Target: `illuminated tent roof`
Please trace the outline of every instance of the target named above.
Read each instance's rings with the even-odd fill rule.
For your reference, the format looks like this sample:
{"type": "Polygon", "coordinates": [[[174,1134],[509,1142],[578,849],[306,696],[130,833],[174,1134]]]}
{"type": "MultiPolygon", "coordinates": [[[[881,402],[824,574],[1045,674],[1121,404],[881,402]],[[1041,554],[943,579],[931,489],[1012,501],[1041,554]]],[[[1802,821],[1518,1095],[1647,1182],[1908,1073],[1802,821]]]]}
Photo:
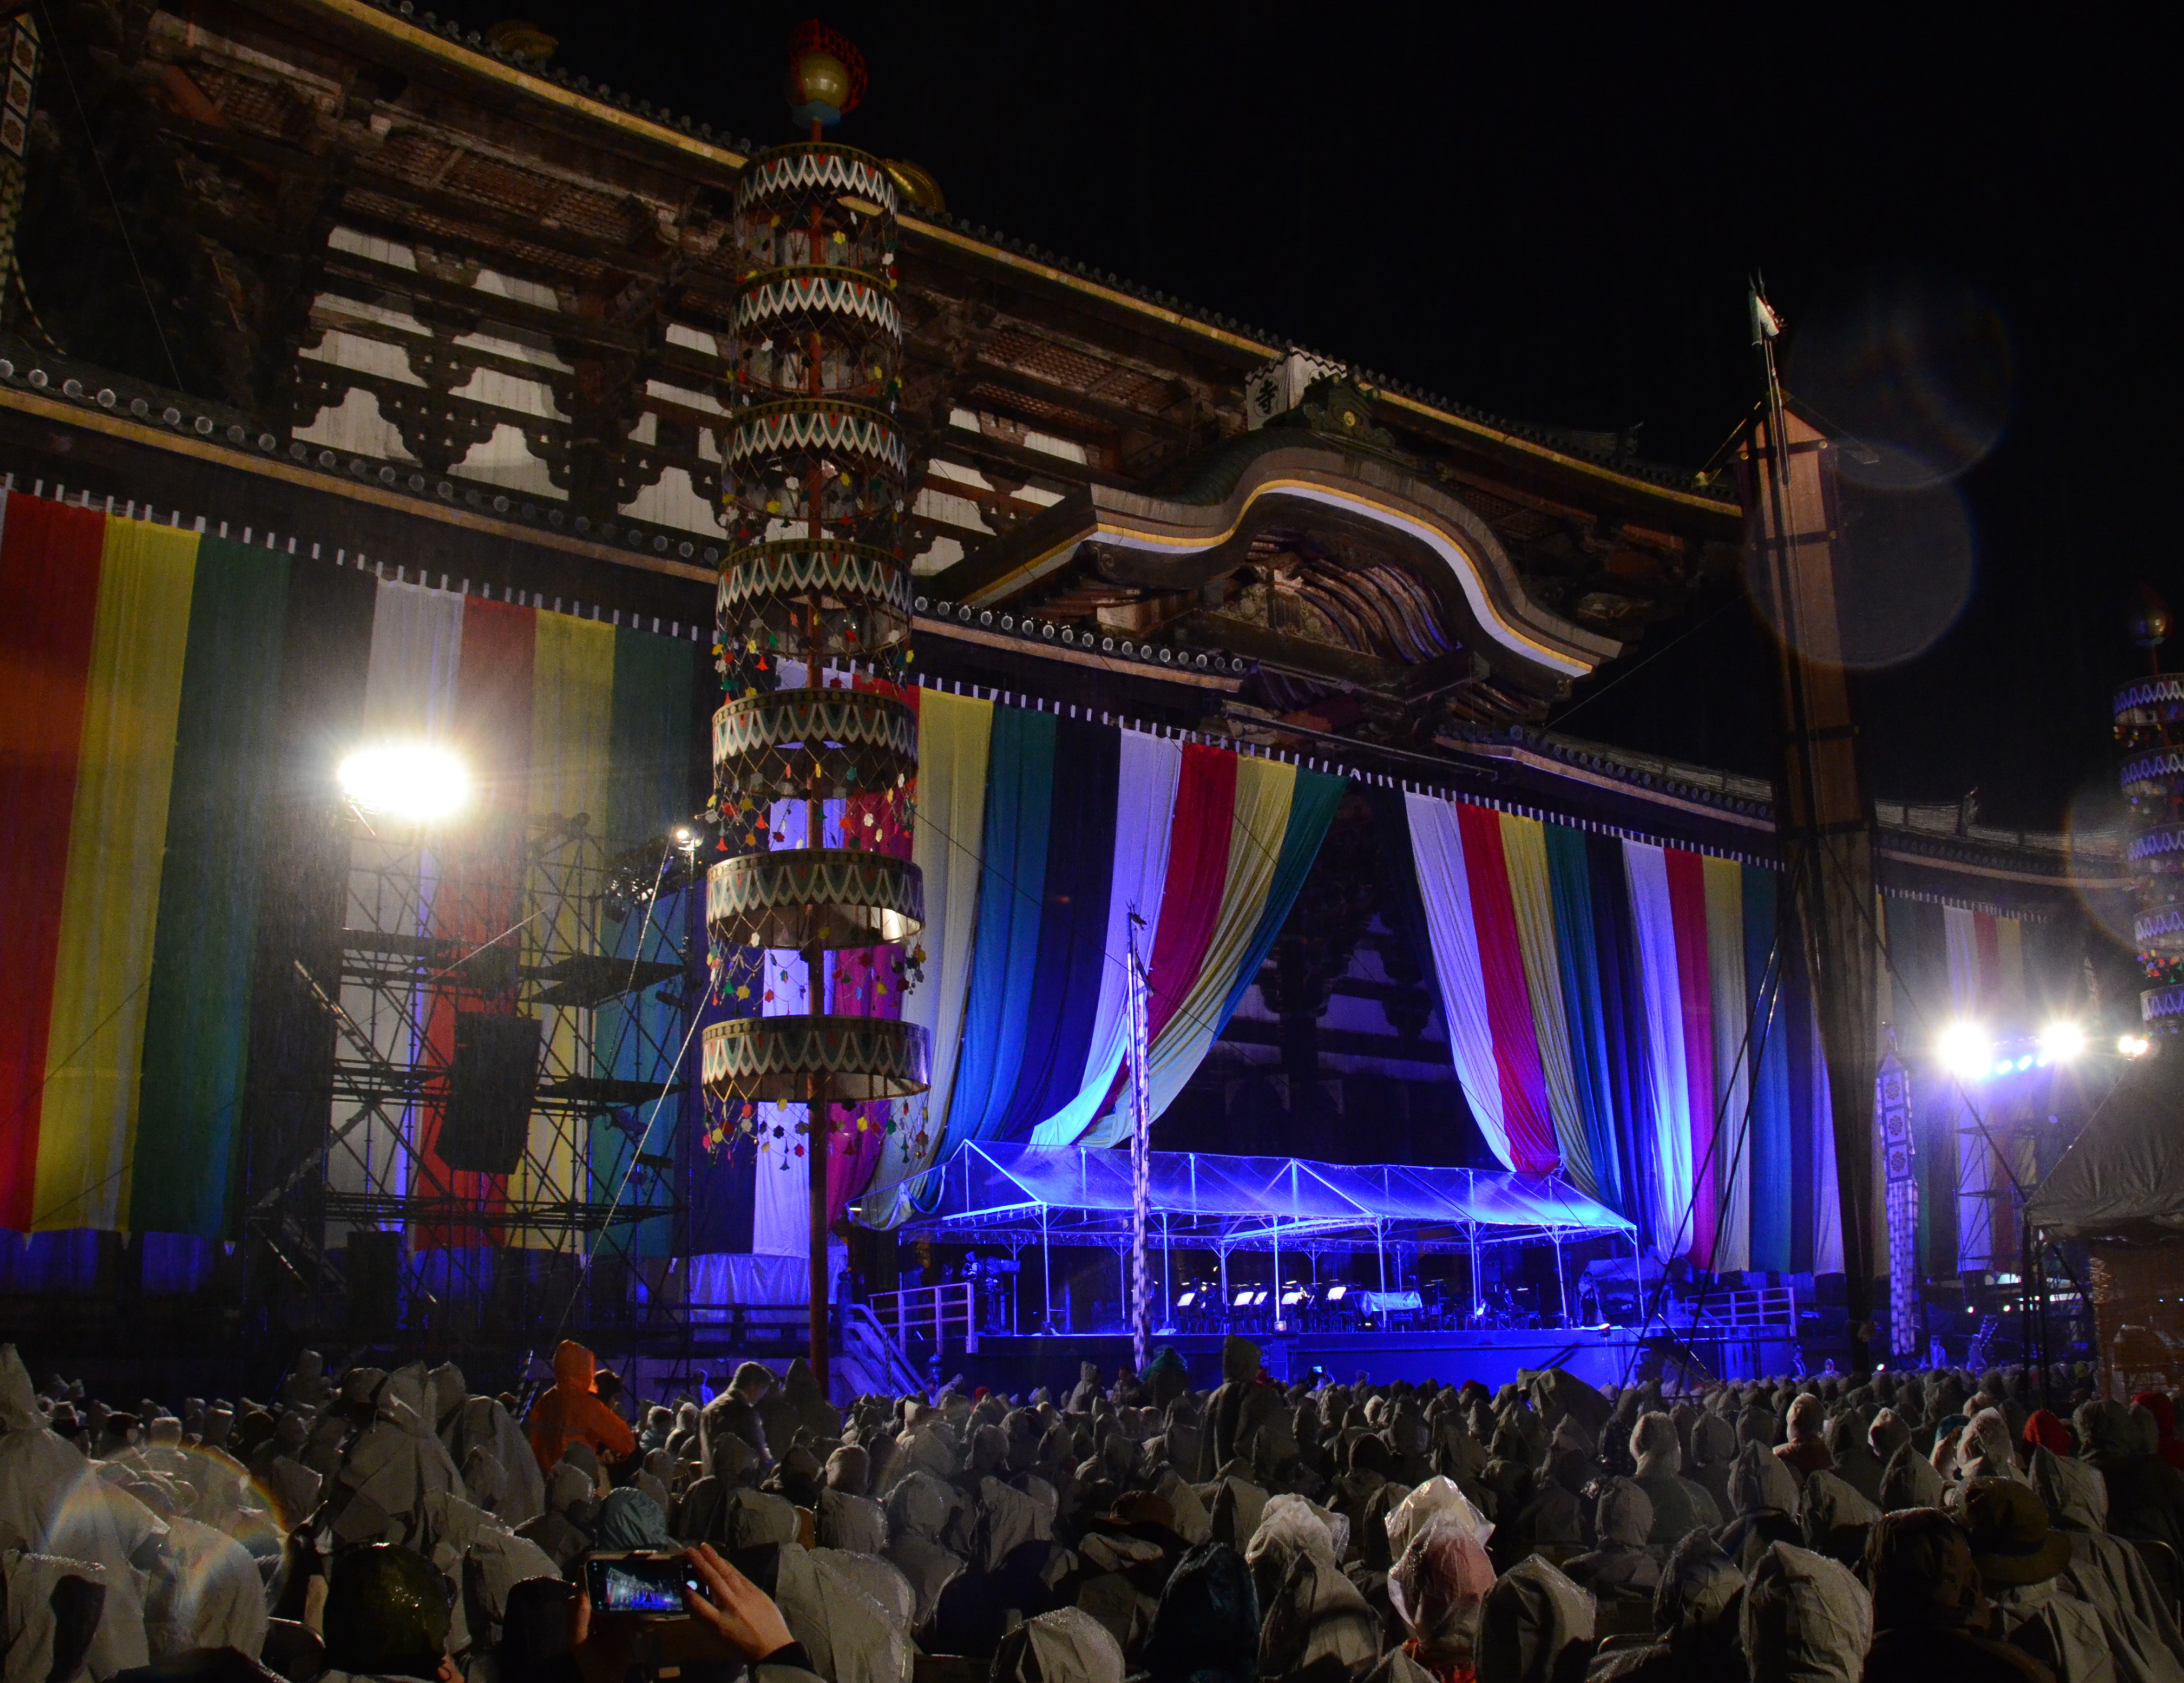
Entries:
{"type": "MultiPolygon", "coordinates": [[[[1246,1249],[1307,1242],[1329,1249],[1366,1248],[1386,1240],[1454,1248],[1526,1239],[1635,1233],[1632,1224],[1559,1179],[1496,1171],[1391,1165],[1350,1166],[1286,1158],[1154,1151],[1150,1176],[1152,1229],[1174,1242],[1246,1249]]],[[[970,1240],[1101,1243],[1128,1235],[1133,1207],[1131,1159],[1128,1151],[979,1142],[967,1145],[927,1180],[926,1215],[905,1227],[905,1235],[970,1240]]]]}

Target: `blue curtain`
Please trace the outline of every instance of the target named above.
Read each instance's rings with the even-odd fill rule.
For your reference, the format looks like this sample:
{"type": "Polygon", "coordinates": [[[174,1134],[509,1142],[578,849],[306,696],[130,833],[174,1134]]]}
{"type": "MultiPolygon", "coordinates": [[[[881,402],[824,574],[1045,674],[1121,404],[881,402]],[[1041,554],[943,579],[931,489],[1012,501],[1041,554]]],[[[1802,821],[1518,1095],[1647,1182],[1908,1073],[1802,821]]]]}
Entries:
{"type": "Polygon", "coordinates": [[[1634,1212],[1625,1190],[1615,1120],[1618,1116],[1602,992],[1602,957],[1592,900],[1591,872],[1585,833],[1566,826],[1544,825],[1559,969],[1576,1090],[1598,1195],[1602,1202],[1627,1217],[1634,1212]]]}
{"type": "Polygon", "coordinates": [[[1025,1137],[1039,1123],[1076,1097],[1084,1082],[1108,959],[1105,949],[1117,834],[1121,733],[1117,727],[1049,716],[1052,730],[1050,804],[1040,904],[1036,913],[1037,957],[1028,1005],[1016,1013],[1011,1033],[1022,1043],[1012,1092],[1000,1095],[1001,1115],[994,1130],[1001,1138],[1025,1137]]]}
{"type": "Polygon", "coordinates": [[[1621,1123],[1614,1130],[1614,1151],[1596,1163],[1596,1174],[1602,1173],[1602,1162],[1613,1162],[1625,1201],[1623,1213],[1640,1224],[1642,1241],[1654,1243],[1658,1237],[1647,1230],[1646,1212],[1652,1203],[1644,1194],[1652,1173],[1650,1132],[1638,1122],[1651,1113],[1651,1061],[1641,972],[1622,841],[1615,836],[1586,833],[1584,843],[1599,978],[1598,995],[1610,1113],[1621,1123]]]}
{"type": "Polygon", "coordinates": [[[947,1137],[955,1143],[996,1137],[1008,1116],[1023,1060],[1031,997],[1038,978],[1056,765],[1056,717],[1040,711],[1002,706],[994,711],[974,952],[977,957],[968,990],[960,1059],[947,1121],[947,1137]]]}
{"type": "Polygon", "coordinates": [[[1747,986],[1750,993],[1754,1050],[1752,1058],[1750,1157],[1752,1195],[1751,1267],[1756,1270],[1786,1271],[1791,1267],[1793,1169],[1789,1082],[1789,1036],[1780,980],[1794,956],[1786,951],[1775,956],[1775,976],[1767,980],[1768,964],[1777,941],[1779,878],[1770,870],[1747,867],[1741,874],[1747,986]]]}

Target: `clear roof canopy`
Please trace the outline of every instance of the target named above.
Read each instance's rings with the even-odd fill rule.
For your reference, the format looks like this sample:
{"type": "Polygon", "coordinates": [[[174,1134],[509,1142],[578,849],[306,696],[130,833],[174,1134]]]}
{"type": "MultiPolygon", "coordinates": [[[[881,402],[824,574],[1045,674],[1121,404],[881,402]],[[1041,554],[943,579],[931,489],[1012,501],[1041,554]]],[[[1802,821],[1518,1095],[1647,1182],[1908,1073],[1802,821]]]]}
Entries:
{"type": "MultiPolygon", "coordinates": [[[[1350,1166],[1286,1158],[1154,1151],[1150,1168],[1150,1232],[1171,1243],[1254,1249],[1278,1244],[1348,1250],[1393,1241],[1451,1248],[1523,1240],[1635,1233],[1632,1224],[1558,1179],[1497,1171],[1392,1165],[1350,1166]]],[[[1126,1151],[980,1142],[969,1145],[925,1181],[924,1215],[905,1227],[905,1234],[968,1242],[1109,1243],[1129,1236],[1134,1203],[1130,1154],[1126,1151]]]]}

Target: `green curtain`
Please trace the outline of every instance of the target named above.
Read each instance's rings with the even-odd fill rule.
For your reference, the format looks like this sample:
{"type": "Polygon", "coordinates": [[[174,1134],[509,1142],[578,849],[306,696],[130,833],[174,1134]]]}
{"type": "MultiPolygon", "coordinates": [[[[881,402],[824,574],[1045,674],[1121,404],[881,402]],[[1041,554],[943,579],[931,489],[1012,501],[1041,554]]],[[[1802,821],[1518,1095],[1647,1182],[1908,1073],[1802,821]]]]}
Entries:
{"type": "Polygon", "coordinates": [[[245,1083],[261,860],[273,813],[278,703],[289,559],[274,551],[208,538],[199,546],[192,597],[142,1064],[140,1101],[130,1207],[134,1229],[218,1237],[226,1226],[245,1083]]]}

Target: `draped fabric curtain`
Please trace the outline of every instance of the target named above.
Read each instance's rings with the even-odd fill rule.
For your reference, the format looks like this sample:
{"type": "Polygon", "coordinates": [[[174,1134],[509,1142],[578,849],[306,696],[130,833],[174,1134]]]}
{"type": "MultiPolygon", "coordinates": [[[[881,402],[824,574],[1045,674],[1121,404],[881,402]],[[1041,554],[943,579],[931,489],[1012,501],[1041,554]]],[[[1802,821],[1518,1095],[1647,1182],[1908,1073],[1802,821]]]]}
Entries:
{"type": "Polygon", "coordinates": [[[1784,1005],[1783,975],[1795,957],[1782,949],[1778,931],[1778,877],[1771,871],[1747,868],[1742,872],[1741,892],[1747,1014],[1756,1048],[1749,1061],[1750,1268],[1785,1272],[1792,1267],[1792,1202],[1796,1180],[1790,1112],[1790,1032],[1784,1005]]]}
{"type": "Polygon", "coordinates": [[[1706,942],[1705,952],[1713,1041],[1713,1101],[1717,1120],[1714,1174],[1718,1224],[1710,1264],[1717,1273],[1742,1271],[1751,1267],[1752,1151],[1750,1125],[1751,1059],[1758,1045],[1758,1026],[1752,1022],[1747,989],[1743,906],[1745,867],[1733,861],[1708,856],[1701,860],[1706,942]]]}
{"type": "Polygon", "coordinates": [[[1429,794],[1408,795],[1407,811],[1421,898],[1425,910],[1451,1052],[1467,1100],[1489,1147],[1505,1167],[1525,1173],[1550,1173],[1560,1162],[1553,1120],[1548,1110],[1539,1052],[1496,814],[1429,794]]]}
{"type": "Polygon", "coordinates": [[[1635,947],[1642,984],[1642,1022],[1649,1051],[1649,1082],[1635,1122],[1652,1142],[1651,1170],[1645,1190],[1654,1246],[1663,1256],[1682,1254],[1691,1243],[1695,1167],[1692,1153],[1694,1130],[1685,1041],[1685,1011],[1676,939],[1675,917],[1666,849],[1627,839],[1622,844],[1630,885],[1635,947]]]}
{"type": "Polygon", "coordinates": [[[1141,921],[1138,946],[1141,959],[1150,956],[1150,933],[1160,927],[1177,795],[1185,749],[1176,739],[1134,729],[1120,732],[1117,781],[1117,798],[1110,892],[1103,943],[1100,992],[1081,1080],[1076,1091],[1039,1122],[1031,1133],[1032,1143],[1046,1146],[1111,1142],[1089,1138],[1103,1106],[1114,1090],[1127,1051],[1129,921],[1134,912],[1141,921]]]}
{"type": "Polygon", "coordinates": [[[911,989],[903,1005],[904,1017],[926,1028],[932,1049],[931,1085],[927,1094],[906,1101],[875,1169],[873,1188],[861,1212],[874,1226],[896,1226],[910,1214],[909,1188],[936,1160],[952,1099],[968,991],[983,867],[983,831],[995,706],[988,700],[921,688],[912,696],[919,714],[919,763],[911,856],[922,873],[927,924],[916,946],[924,955],[924,983],[911,989]]]}
{"type": "Polygon", "coordinates": [[[221,1231],[243,1097],[258,893],[287,568],[287,558],[17,493],[0,503],[0,586],[10,609],[0,630],[0,880],[10,907],[0,950],[0,1225],[22,1231],[169,1226],[205,1236],[221,1231]]]}
{"type": "Polygon", "coordinates": [[[1563,985],[1562,955],[1556,934],[1554,900],[1546,823],[1528,817],[1502,813],[1498,821],[1515,928],[1536,1032],[1535,1040],[1546,1103],[1551,1114],[1563,1173],[1581,1190],[1596,1197],[1599,1179],[1594,1166],[1591,1129],[1579,1089],[1572,1026],[1563,985]]]}
{"type": "Polygon", "coordinates": [[[1550,899],[1549,912],[1563,1015],[1571,1084],[1585,1132],[1582,1154],[1564,1145],[1564,1166],[1581,1188],[1618,1212],[1626,1207],[1617,1129],[1616,1071],[1619,1045],[1612,1048],[1603,972],[1613,960],[1594,906],[1586,836],[1563,825],[1541,825],[1550,899]]]}

